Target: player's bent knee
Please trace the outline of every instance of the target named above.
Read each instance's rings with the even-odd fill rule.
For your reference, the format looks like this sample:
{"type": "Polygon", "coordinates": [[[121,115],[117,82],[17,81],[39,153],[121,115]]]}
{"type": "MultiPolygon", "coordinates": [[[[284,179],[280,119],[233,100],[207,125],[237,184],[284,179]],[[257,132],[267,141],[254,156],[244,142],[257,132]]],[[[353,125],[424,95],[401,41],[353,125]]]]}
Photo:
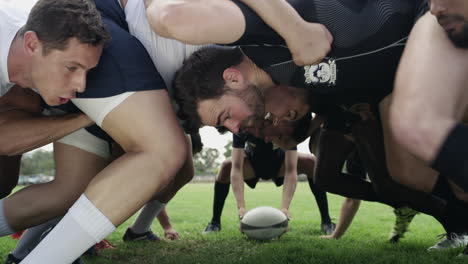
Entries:
{"type": "Polygon", "coordinates": [[[224,183],[230,183],[230,174],[232,163],[230,159],[227,159],[223,161],[220,167],[220,170],[216,179],[217,182],[224,183]]]}
{"type": "Polygon", "coordinates": [[[177,173],[175,180],[175,184],[179,186],[182,186],[186,184],[192,180],[194,176],[194,169],[192,165],[185,164],[183,168],[177,173]]]}
{"type": "Polygon", "coordinates": [[[171,181],[175,180],[177,174],[182,168],[184,164],[186,159],[187,153],[185,146],[184,146],[173,149],[174,152],[169,155],[165,155],[160,152],[162,151],[156,152],[152,151],[148,153],[142,153],[146,158],[147,163],[149,167],[155,167],[150,171],[159,172],[155,178],[155,174],[148,174],[145,182],[148,184],[148,187],[159,186],[164,186],[168,185],[171,181]],[[165,168],[161,168],[161,164],[163,164],[165,168]]]}
{"type": "Polygon", "coordinates": [[[298,162],[303,163],[301,164],[308,165],[315,164],[316,159],[314,155],[313,154],[309,154],[307,155],[300,155],[299,158],[298,162]]]}
{"type": "Polygon", "coordinates": [[[301,163],[300,165],[298,164],[301,168],[301,173],[306,173],[308,176],[309,177],[310,177],[314,176],[312,175],[309,176],[309,174],[313,174],[316,162],[316,157],[312,154],[308,155],[306,155],[302,157],[301,158],[301,163]]]}
{"type": "Polygon", "coordinates": [[[84,190],[77,188],[76,189],[72,188],[65,188],[58,184],[52,186],[53,188],[49,190],[48,199],[45,205],[42,209],[44,213],[47,212],[51,216],[57,216],[65,214],[67,210],[71,207],[80,196],[84,190]]]}
{"type": "Polygon", "coordinates": [[[425,129],[424,123],[424,117],[414,111],[405,110],[392,108],[390,111],[390,131],[393,135],[397,143],[409,149],[414,151],[418,149],[421,145],[425,144],[426,135],[431,133],[431,129],[425,129]]]}

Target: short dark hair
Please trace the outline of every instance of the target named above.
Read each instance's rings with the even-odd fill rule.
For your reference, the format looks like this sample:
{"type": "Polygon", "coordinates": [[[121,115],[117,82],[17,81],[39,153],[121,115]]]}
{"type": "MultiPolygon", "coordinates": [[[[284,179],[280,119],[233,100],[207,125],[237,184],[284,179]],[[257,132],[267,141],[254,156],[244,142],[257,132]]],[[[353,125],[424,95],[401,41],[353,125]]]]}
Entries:
{"type": "Polygon", "coordinates": [[[95,46],[104,45],[110,40],[110,35],[104,26],[99,13],[93,1],[89,0],[39,0],[34,6],[31,11],[25,26],[20,31],[21,37],[28,31],[34,31],[43,44],[45,53],[53,49],[63,50],[67,47],[68,43],[71,38],[77,38],[79,42],[95,46]]]}
{"type": "Polygon", "coordinates": [[[224,70],[230,67],[238,65],[242,62],[244,56],[242,52],[239,48],[216,46],[209,46],[201,49],[195,52],[188,58],[184,61],[183,65],[176,73],[172,84],[174,98],[179,106],[177,116],[184,121],[183,124],[184,130],[188,133],[194,133],[202,126],[200,117],[197,110],[198,104],[200,100],[213,99],[219,98],[229,89],[225,87],[225,82],[223,78],[223,74],[224,70]]]}
{"type": "Polygon", "coordinates": [[[201,136],[199,132],[195,133],[190,134],[192,145],[192,155],[194,155],[202,151],[203,147],[203,143],[201,139],[201,136]]]}

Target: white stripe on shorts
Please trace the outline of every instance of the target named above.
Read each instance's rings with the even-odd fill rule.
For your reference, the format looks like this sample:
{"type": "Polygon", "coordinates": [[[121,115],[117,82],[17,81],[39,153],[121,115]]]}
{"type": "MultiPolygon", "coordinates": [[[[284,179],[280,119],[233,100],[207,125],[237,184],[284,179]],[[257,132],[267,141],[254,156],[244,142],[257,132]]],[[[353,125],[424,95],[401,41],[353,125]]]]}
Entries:
{"type": "Polygon", "coordinates": [[[126,92],[115,96],[102,98],[76,98],[72,99],[72,102],[94,121],[99,127],[102,127],[102,122],[107,115],[115,108],[119,105],[126,99],[130,96],[136,92],[126,92]]]}

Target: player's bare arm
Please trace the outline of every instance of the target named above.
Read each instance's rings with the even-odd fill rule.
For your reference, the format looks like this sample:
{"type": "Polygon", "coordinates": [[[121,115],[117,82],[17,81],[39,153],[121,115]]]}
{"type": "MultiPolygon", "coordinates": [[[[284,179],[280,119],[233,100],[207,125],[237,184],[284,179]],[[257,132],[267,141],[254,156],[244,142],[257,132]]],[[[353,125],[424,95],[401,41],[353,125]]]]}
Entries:
{"type": "Polygon", "coordinates": [[[239,216],[241,219],[246,212],[246,208],[244,196],[244,182],[243,178],[244,156],[244,150],[241,148],[233,148],[232,153],[231,182],[233,191],[237,204],[239,216]]]}
{"type": "MultiPolygon", "coordinates": [[[[198,1],[185,0],[181,1],[166,0],[160,1],[146,0],[148,21],[153,29],[163,37],[172,38],[191,44],[208,44],[212,43],[225,44],[232,43],[240,39],[245,32],[246,24],[244,15],[238,6],[231,1],[204,0],[198,1]],[[213,21],[220,21],[214,24],[213,21]]],[[[323,59],[330,50],[333,37],[326,27],[318,23],[310,23],[302,19],[296,11],[287,1],[281,0],[264,1],[240,0],[255,11],[262,19],[284,39],[290,50],[296,64],[301,65],[315,64],[323,59]],[[315,36],[306,39],[302,36],[315,36]]]]}
{"type": "Polygon", "coordinates": [[[289,219],[290,217],[289,210],[290,204],[294,195],[296,189],[297,183],[297,162],[298,156],[296,150],[289,150],[285,152],[285,158],[284,165],[285,163],[283,193],[281,205],[281,211],[283,211],[289,219]]]}
{"type": "Polygon", "coordinates": [[[90,125],[94,123],[86,115],[79,113],[60,116],[45,116],[41,115],[40,96],[30,90],[14,87],[4,96],[0,98],[0,134],[2,134],[0,141],[0,155],[17,155],[53,142],[72,132],[90,125]]]}

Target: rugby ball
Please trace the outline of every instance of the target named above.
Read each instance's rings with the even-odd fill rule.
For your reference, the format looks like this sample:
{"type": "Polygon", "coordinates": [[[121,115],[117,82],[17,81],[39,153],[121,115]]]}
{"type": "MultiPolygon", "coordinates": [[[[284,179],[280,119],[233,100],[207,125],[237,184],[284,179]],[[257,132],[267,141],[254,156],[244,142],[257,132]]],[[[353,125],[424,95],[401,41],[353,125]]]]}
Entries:
{"type": "Polygon", "coordinates": [[[240,228],[243,233],[248,237],[252,239],[261,240],[269,240],[280,236],[286,232],[288,227],[288,220],[286,216],[283,212],[278,209],[271,207],[263,206],[252,209],[246,213],[240,222],[240,228]]]}

